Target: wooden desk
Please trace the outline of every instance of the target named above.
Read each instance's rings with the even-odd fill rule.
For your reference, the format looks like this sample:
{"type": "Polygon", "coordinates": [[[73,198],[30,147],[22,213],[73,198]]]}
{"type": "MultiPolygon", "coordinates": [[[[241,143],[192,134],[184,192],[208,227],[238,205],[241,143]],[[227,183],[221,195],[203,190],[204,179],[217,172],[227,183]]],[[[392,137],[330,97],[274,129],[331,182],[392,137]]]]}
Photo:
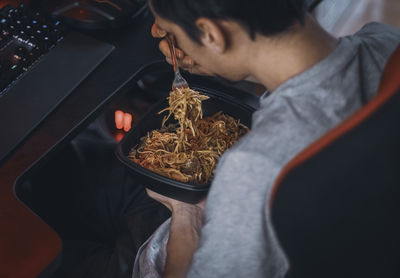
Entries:
{"type": "MultiPolygon", "coordinates": [[[[54,156],[60,148],[89,123],[92,119],[98,115],[104,106],[120,93],[120,86],[134,75],[140,67],[152,61],[161,59],[162,57],[158,50],[157,43],[150,35],[150,28],[153,20],[151,16],[147,14],[128,27],[116,32],[105,33],[95,36],[101,40],[106,41],[116,46],[115,51],[60,105],[23,143],[0,167],[0,278],[21,278],[43,276],[50,273],[57,265],[62,249],[62,243],[60,237],[45,223],[26,206],[17,199],[14,190],[41,162],[54,156]]],[[[7,131],[1,130],[1,136],[7,136],[7,131]]]]}

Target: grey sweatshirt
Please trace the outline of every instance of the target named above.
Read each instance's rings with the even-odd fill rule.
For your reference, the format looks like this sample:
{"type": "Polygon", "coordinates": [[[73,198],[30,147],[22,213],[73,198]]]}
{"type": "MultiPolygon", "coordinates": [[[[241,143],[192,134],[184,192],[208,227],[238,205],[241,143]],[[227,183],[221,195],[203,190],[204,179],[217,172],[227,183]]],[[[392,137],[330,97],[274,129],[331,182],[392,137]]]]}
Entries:
{"type": "MultiPolygon", "coordinates": [[[[354,35],[341,38],[335,50],[326,58],[304,72],[288,80],[269,95],[265,94],[260,99],[260,108],[254,113],[251,131],[221,157],[207,200],[206,209],[206,222],[203,228],[199,246],[195,254],[187,277],[205,278],[218,277],[283,277],[289,268],[289,263],[277,239],[271,222],[268,204],[272,186],[281,169],[299,152],[356,111],[375,96],[384,67],[388,59],[400,42],[400,30],[383,24],[372,23],[367,25],[354,35]]],[[[153,235],[139,250],[134,266],[133,277],[160,277],[165,263],[167,242],[169,233],[169,219],[153,235]]]]}

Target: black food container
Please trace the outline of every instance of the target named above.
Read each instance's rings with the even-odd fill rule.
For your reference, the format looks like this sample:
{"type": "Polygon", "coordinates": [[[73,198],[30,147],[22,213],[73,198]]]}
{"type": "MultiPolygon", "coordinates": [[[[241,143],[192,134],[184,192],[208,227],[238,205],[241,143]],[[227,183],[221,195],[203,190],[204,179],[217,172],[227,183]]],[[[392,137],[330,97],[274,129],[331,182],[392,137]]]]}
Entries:
{"type": "MultiPolygon", "coordinates": [[[[154,191],[165,196],[189,203],[196,203],[205,197],[210,187],[210,183],[206,184],[195,184],[185,183],[165,177],[152,171],[142,167],[129,159],[128,155],[131,149],[139,144],[141,138],[153,130],[159,129],[163,118],[168,112],[158,114],[158,112],[169,106],[166,98],[170,89],[166,87],[166,93],[164,97],[154,104],[150,110],[140,118],[140,119],[124,137],[117,147],[116,154],[119,159],[129,170],[134,175],[137,182],[154,191]]],[[[220,111],[236,119],[240,119],[240,122],[249,127],[251,126],[251,116],[255,109],[244,102],[244,101],[229,95],[231,93],[234,95],[239,93],[235,88],[222,85],[212,79],[202,78],[198,78],[191,80],[186,76],[192,89],[210,97],[209,99],[202,102],[203,116],[209,116],[220,111]],[[211,85],[208,88],[207,84],[211,85]]],[[[174,122],[171,116],[167,123],[174,122]]],[[[171,68],[168,68],[168,75],[172,72],[171,68]]],[[[172,75],[170,80],[172,81],[172,75]]]]}

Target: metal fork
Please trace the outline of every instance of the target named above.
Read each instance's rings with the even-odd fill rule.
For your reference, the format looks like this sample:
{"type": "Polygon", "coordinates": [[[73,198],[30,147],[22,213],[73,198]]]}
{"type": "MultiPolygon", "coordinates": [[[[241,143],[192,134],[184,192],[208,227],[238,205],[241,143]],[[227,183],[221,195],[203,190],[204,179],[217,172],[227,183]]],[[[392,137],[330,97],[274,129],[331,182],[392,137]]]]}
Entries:
{"type": "Polygon", "coordinates": [[[172,90],[174,90],[180,88],[189,88],[189,86],[187,82],[182,76],[180,73],[179,68],[176,61],[176,53],[175,46],[171,38],[168,35],[166,36],[169,47],[171,54],[174,71],[174,79],[172,85],[172,90]]]}

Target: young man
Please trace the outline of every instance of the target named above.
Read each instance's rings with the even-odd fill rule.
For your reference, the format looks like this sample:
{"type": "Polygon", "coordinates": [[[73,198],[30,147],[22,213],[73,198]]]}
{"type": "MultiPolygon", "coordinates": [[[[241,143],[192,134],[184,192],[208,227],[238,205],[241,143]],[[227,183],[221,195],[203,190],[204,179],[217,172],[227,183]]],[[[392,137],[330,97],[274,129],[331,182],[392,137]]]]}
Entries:
{"type": "MultiPolygon", "coordinates": [[[[400,31],[386,25],[374,23],[367,25],[355,35],[336,39],[323,30],[304,9],[304,1],[280,0],[148,0],[157,21],[152,31],[154,37],[173,36],[179,49],[178,56],[182,67],[194,73],[217,75],[233,81],[251,78],[264,85],[272,93],[260,96],[260,108],[254,113],[251,131],[220,158],[204,210],[204,202],[197,205],[186,204],[149,191],[149,195],[169,208],[172,212],[171,220],[163,224],[140,250],[135,262],[133,277],[266,277],[284,277],[289,267],[289,263],[275,235],[268,210],[269,194],[275,179],[284,165],[308,145],[360,108],[375,96],[385,63],[400,42],[400,31]]],[[[170,62],[169,52],[166,42],[162,40],[160,48],[170,62]]]]}

